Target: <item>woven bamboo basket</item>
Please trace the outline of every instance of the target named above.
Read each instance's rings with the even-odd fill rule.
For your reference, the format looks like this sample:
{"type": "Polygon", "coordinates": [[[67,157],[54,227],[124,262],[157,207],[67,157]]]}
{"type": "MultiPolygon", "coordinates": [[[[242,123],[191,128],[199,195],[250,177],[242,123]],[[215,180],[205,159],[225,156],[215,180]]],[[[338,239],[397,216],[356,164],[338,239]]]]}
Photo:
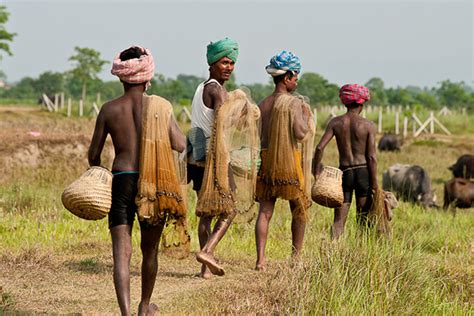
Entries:
{"type": "Polygon", "coordinates": [[[343,203],[342,176],[343,172],[337,168],[328,166],[324,166],[324,167],[321,173],[318,177],[312,188],[311,193],[313,201],[320,205],[331,208],[340,207],[343,203]]]}
{"type": "Polygon", "coordinates": [[[111,204],[112,175],[110,171],[102,167],[96,166],[91,167],[76,180],[65,189],[61,197],[64,207],[80,218],[91,220],[96,220],[104,218],[109,212],[111,204]]]}

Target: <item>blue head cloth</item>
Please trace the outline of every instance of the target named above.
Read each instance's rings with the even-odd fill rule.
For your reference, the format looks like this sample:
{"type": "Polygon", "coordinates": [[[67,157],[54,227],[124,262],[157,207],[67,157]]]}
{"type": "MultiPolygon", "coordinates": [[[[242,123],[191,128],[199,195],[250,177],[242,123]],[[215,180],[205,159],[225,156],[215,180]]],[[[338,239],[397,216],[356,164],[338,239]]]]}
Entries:
{"type": "Polygon", "coordinates": [[[293,71],[297,73],[301,73],[301,63],[299,57],[290,52],[283,50],[282,52],[274,56],[270,59],[270,63],[266,67],[266,72],[273,76],[276,76],[284,74],[288,71],[293,71]]]}

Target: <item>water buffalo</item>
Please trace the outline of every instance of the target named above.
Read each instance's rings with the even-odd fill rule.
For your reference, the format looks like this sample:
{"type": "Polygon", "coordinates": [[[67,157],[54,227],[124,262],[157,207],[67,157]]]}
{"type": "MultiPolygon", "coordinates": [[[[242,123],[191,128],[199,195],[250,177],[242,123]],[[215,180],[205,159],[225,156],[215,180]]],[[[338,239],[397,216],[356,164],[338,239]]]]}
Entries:
{"type": "Polygon", "coordinates": [[[444,202],[443,207],[445,210],[449,208],[450,205],[460,208],[468,208],[474,206],[474,182],[465,179],[459,178],[454,178],[449,181],[445,182],[444,189],[444,202]]]}
{"type": "Polygon", "coordinates": [[[392,134],[384,134],[380,140],[378,145],[378,149],[381,151],[399,151],[402,144],[402,140],[396,135],[392,134]]]}
{"type": "Polygon", "coordinates": [[[474,155],[470,155],[466,154],[459,157],[459,158],[456,163],[449,167],[449,168],[452,172],[454,177],[456,178],[460,178],[469,179],[474,178],[474,155]]]}
{"type": "Polygon", "coordinates": [[[436,207],[434,193],[431,187],[431,181],[429,175],[422,167],[415,165],[409,165],[395,164],[387,169],[383,174],[383,190],[394,192],[398,199],[416,203],[420,203],[424,207],[436,207]]]}

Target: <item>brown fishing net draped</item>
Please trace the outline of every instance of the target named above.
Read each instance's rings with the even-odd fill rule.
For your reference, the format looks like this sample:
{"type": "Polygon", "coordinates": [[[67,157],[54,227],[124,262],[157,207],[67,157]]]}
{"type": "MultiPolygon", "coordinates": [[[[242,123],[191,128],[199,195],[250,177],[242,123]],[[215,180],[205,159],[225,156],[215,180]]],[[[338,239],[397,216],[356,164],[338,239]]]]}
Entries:
{"type": "Polygon", "coordinates": [[[311,114],[308,120],[309,131],[303,140],[298,143],[294,135],[293,128],[293,124],[295,116],[295,110],[302,106],[307,108],[310,114],[311,112],[309,105],[304,101],[302,97],[293,96],[288,94],[280,94],[275,99],[270,120],[270,124],[268,149],[262,151],[262,164],[258,175],[256,197],[257,201],[262,201],[269,200],[273,198],[281,198],[294,201],[297,205],[293,215],[307,219],[308,215],[307,210],[311,204],[311,168],[312,152],[315,130],[315,125],[311,114]]]}
{"type": "Polygon", "coordinates": [[[228,93],[228,98],[222,106],[216,110],[214,123],[208,151],[206,158],[206,169],[196,208],[196,215],[201,216],[208,215],[212,216],[229,215],[235,211],[239,213],[244,213],[250,210],[253,204],[259,156],[260,143],[258,133],[258,125],[260,114],[258,107],[249,99],[244,91],[238,89],[228,93]]]}
{"type": "Polygon", "coordinates": [[[188,253],[190,237],[187,231],[187,218],[186,193],[185,189],[186,177],[185,163],[179,160],[177,154],[172,153],[169,135],[169,128],[170,120],[174,118],[172,114],[172,105],[166,100],[158,96],[149,96],[143,95],[142,125],[141,134],[139,170],[138,193],[135,201],[137,205],[139,220],[145,221],[152,225],[156,225],[160,222],[167,221],[167,227],[172,226],[172,230],[165,228],[164,238],[167,248],[179,248],[181,252],[188,253]]]}

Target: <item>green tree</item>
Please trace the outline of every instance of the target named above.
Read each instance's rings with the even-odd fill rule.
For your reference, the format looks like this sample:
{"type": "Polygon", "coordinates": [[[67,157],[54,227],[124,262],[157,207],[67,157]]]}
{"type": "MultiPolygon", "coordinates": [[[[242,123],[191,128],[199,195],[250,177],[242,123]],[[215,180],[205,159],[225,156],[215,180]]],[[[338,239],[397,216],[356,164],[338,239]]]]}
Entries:
{"type": "Polygon", "coordinates": [[[70,72],[73,80],[79,82],[82,87],[82,99],[86,101],[86,91],[89,84],[89,86],[93,83],[99,81],[98,74],[102,69],[107,62],[101,59],[100,52],[90,48],[74,47],[75,55],[71,56],[68,60],[74,62],[75,67],[70,72]]]}
{"type": "Polygon", "coordinates": [[[385,92],[384,83],[382,79],[377,77],[376,77],[369,79],[369,80],[365,85],[370,91],[371,98],[371,102],[377,105],[386,105],[388,102],[387,96],[385,92]]]}
{"type": "Polygon", "coordinates": [[[57,93],[63,92],[65,88],[65,81],[63,73],[53,72],[48,71],[41,74],[37,80],[35,80],[34,85],[36,91],[40,94],[44,93],[50,95],[57,93]]]}
{"type": "Polygon", "coordinates": [[[440,102],[440,105],[444,106],[445,105],[449,107],[460,106],[467,106],[471,107],[472,106],[471,102],[471,98],[463,82],[457,83],[449,81],[451,80],[446,80],[441,82],[441,87],[437,90],[437,94],[440,102]]]}
{"type": "MultiPolygon", "coordinates": [[[[11,56],[12,54],[11,50],[10,49],[9,42],[12,42],[14,37],[16,36],[16,33],[11,33],[6,30],[4,25],[8,22],[9,17],[9,13],[7,11],[5,6],[1,5],[0,6],[0,51],[3,51],[2,50],[11,56]]],[[[1,56],[0,54],[0,58],[1,60],[1,56]]]]}
{"type": "Polygon", "coordinates": [[[303,74],[302,74],[298,82],[297,92],[304,96],[308,97],[310,99],[310,103],[314,106],[320,104],[334,104],[338,102],[338,86],[334,84],[328,82],[328,80],[316,73],[308,72],[303,74]]]}

